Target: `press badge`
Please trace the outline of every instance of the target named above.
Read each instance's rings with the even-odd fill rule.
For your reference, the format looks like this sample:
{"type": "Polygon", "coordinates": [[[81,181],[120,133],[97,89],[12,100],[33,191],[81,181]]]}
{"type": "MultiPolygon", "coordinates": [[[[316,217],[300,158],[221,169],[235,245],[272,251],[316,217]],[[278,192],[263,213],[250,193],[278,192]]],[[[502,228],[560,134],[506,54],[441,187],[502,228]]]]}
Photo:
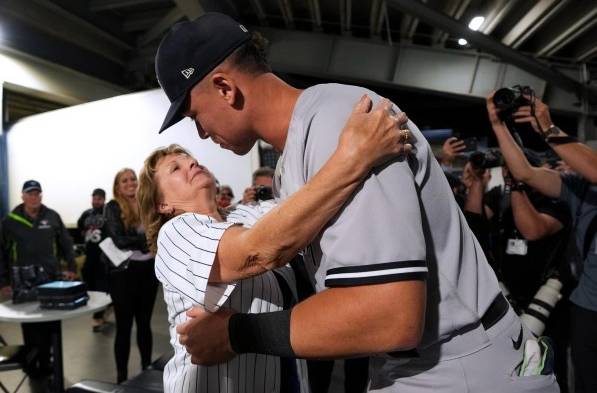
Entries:
{"type": "Polygon", "coordinates": [[[528,248],[527,241],[523,239],[508,239],[506,251],[506,254],[511,255],[520,255],[522,256],[527,255],[528,248]]]}

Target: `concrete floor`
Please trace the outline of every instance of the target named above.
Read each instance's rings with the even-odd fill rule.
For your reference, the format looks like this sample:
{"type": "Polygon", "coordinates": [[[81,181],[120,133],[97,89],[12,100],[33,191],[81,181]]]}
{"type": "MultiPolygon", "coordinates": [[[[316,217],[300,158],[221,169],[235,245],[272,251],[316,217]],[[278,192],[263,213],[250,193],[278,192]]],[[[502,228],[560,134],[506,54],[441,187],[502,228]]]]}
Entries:
{"type": "MultiPolygon", "coordinates": [[[[93,333],[91,325],[91,314],[80,318],[65,320],[62,326],[65,386],[68,387],[81,380],[88,379],[110,382],[115,382],[116,376],[113,353],[114,327],[100,333],[93,333]]],[[[160,289],[155,305],[152,318],[153,342],[153,358],[155,359],[170,349],[167,319],[167,313],[160,289]]],[[[20,325],[10,323],[0,322],[0,333],[9,344],[22,344],[22,339],[20,325]]],[[[136,333],[133,328],[131,355],[129,361],[129,376],[134,376],[141,371],[140,359],[134,338],[136,333]]],[[[19,370],[0,373],[0,381],[12,392],[24,374],[19,370]]],[[[329,393],[341,393],[343,380],[341,362],[337,362],[329,393]]],[[[19,389],[19,393],[37,393],[40,388],[29,380],[19,389]]],[[[113,316],[109,319],[113,322],[113,316]]]]}

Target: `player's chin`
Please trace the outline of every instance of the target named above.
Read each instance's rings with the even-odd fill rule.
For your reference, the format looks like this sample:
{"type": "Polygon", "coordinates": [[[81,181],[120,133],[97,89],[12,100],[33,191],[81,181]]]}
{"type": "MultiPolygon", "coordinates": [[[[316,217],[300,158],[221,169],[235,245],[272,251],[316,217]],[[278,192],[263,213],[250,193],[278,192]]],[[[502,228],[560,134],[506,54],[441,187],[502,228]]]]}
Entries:
{"type": "Polygon", "coordinates": [[[227,147],[227,150],[229,150],[233,152],[234,154],[242,156],[247,154],[252,148],[253,146],[251,145],[249,146],[235,146],[227,147]]]}

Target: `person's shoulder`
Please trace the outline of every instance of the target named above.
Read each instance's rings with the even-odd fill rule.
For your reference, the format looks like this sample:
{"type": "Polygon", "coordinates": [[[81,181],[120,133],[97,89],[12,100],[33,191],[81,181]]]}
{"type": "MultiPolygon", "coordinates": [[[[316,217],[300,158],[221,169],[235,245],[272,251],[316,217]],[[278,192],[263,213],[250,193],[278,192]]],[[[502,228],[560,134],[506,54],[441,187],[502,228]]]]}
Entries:
{"type": "Polygon", "coordinates": [[[111,208],[116,208],[120,209],[120,207],[119,203],[115,199],[111,199],[110,201],[105,204],[106,208],[110,207],[111,208]]]}
{"type": "Polygon", "coordinates": [[[203,228],[209,228],[209,225],[215,221],[208,216],[196,213],[184,213],[172,218],[162,225],[158,234],[158,240],[159,237],[171,232],[177,233],[186,232],[189,230],[196,232],[200,232],[203,228]]]}
{"type": "Polygon", "coordinates": [[[2,224],[4,228],[7,228],[11,226],[11,225],[14,220],[12,217],[15,215],[21,215],[21,214],[19,209],[22,205],[23,204],[19,205],[14,208],[2,218],[2,224]]]}
{"type": "Polygon", "coordinates": [[[93,208],[89,208],[89,209],[84,210],[81,215],[80,218],[83,218],[88,216],[92,214],[93,214],[93,208]]]}
{"type": "Polygon", "coordinates": [[[374,92],[366,88],[358,86],[334,83],[316,85],[306,90],[315,97],[318,105],[344,106],[348,105],[351,109],[361,97],[365,94],[367,95],[375,102],[379,100],[380,96],[374,92]]]}
{"type": "Polygon", "coordinates": [[[378,97],[375,93],[364,88],[355,86],[331,83],[332,84],[322,84],[311,87],[304,92],[305,96],[301,98],[300,105],[300,110],[298,118],[305,129],[305,138],[312,139],[311,136],[315,136],[321,143],[321,138],[330,139],[329,143],[335,143],[338,134],[345,124],[347,119],[358,100],[365,94],[368,94],[375,102],[378,97]]]}
{"type": "Polygon", "coordinates": [[[41,209],[41,213],[47,217],[60,218],[60,214],[55,210],[50,208],[45,205],[42,204],[41,209]]]}
{"type": "Polygon", "coordinates": [[[111,213],[114,215],[119,217],[122,209],[121,209],[120,205],[117,200],[111,199],[105,206],[105,212],[107,213],[111,213]]]}

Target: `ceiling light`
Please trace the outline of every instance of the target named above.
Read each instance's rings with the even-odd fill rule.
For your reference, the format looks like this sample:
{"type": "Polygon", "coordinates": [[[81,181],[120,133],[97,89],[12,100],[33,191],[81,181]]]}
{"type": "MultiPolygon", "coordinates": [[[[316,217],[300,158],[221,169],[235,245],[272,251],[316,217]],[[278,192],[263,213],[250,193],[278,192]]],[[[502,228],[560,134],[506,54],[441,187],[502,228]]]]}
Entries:
{"type": "Polygon", "coordinates": [[[468,41],[466,39],[462,38],[460,38],[459,40],[458,38],[458,43],[460,46],[464,46],[468,44],[468,41]]]}
{"type": "Polygon", "coordinates": [[[468,26],[471,30],[475,31],[479,30],[485,19],[483,16],[477,16],[473,18],[472,18],[468,25],[468,26]]]}

